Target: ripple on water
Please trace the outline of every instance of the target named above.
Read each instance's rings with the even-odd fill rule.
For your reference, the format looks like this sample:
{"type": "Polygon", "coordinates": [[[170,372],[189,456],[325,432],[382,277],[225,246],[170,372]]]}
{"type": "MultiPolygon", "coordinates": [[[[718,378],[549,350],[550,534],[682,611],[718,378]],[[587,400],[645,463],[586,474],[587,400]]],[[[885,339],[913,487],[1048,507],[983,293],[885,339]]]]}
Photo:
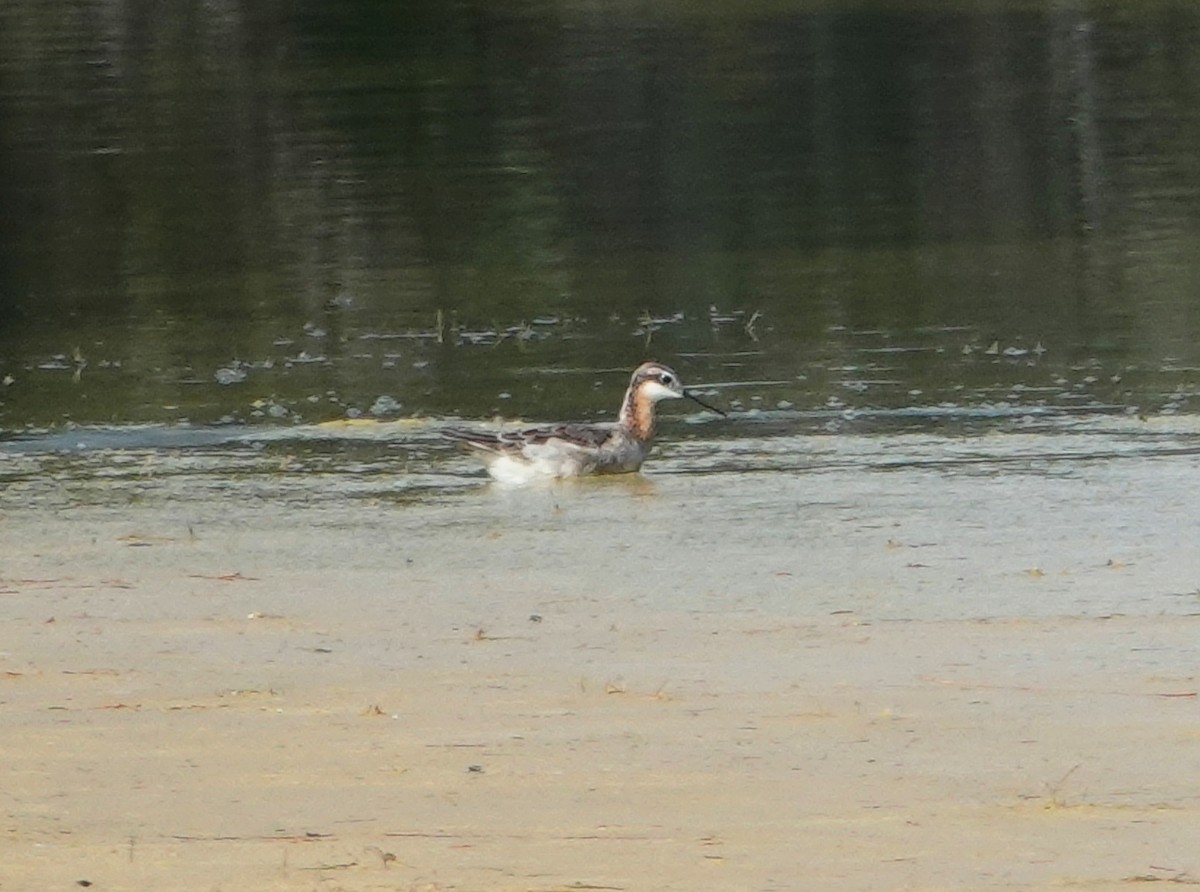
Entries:
{"type": "MultiPolygon", "coordinates": [[[[0,442],[0,476],[10,497],[20,483],[24,497],[74,487],[75,495],[121,499],[135,492],[192,488],[250,493],[266,498],[319,500],[451,491],[480,481],[480,469],[444,442],[438,433],[446,418],[394,421],[361,421],[286,427],[117,426],[52,431],[0,442]]],[[[1061,475],[1087,462],[1200,453],[1200,416],[1133,417],[1128,415],[1017,410],[936,408],[917,411],[854,412],[775,410],[741,413],[724,420],[699,415],[664,419],[659,446],[647,467],[649,474],[820,473],[834,470],[895,471],[925,468],[951,473],[1061,475]]]]}

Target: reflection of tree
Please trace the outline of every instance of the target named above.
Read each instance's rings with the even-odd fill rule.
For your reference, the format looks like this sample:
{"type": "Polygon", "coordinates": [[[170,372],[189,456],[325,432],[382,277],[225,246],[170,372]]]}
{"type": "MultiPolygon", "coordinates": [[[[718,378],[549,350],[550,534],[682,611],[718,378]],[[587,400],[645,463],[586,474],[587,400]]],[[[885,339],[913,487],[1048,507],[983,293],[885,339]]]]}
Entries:
{"type": "Polygon", "coordinates": [[[1091,12],[1074,3],[983,13],[829,12],[764,15],[676,10],[641,16],[585,4],[364,3],[176,3],[5,4],[0,9],[0,196],[7,214],[0,235],[0,312],[12,338],[29,314],[77,314],[75,323],[103,322],[129,355],[153,354],[155,365],[203,365],[215,355],[252,357],[309,321],[331,333],[319,349],[334,356],[356,332],[430,325],[435,313],[482,326],[556,314],[603,319],[679,310],[703,319],[710,304],[768,309],[779,330],[816,340],[828,325],[900,327],[964,321],[983,327],[1049,330],[1080,344],[1132,338],[1161,350],[1194,338],[1192,234],[1197,224],[1200,10],[1184,4],[1091,12]]]}

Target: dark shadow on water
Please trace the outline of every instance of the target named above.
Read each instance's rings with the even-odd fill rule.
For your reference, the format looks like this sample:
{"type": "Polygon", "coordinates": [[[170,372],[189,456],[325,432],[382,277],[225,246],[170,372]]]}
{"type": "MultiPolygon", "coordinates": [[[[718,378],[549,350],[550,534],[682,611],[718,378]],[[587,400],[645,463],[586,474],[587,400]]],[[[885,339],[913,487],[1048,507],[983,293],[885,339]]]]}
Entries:
{"type": "Polygon", "coordinates": [[[1198,412],[1200,239],[1200,79],[1200,7],[1186,1],[1122,4],[939,3],[607,5],[533,1],[508,4],[243,4],[239,5],[5,4],[0,9],[0,426],[9,433],[81,424],[308,425],[334,419],[509,416],[562,420],[611,416],[630,368],[649,356],[674,363],[689,382],[718,384],[737,409],[864,411],[1127,409],[1147,414],[1198,412]]]}

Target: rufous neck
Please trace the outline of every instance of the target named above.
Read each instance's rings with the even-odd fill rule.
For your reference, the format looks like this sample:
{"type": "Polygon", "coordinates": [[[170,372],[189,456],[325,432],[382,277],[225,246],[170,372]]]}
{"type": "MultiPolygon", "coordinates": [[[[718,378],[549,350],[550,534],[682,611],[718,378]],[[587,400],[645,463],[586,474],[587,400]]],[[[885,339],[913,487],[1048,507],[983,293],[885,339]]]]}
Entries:
{"type": "Polygon", "coordinates": [[[637,440],[645,442],[652,440],[655,434],[655,426],[656,418],[654,401],[641,394],[634,388],[630,388],[625,397],[619,417],[619,423],[624,428],[637,440]]]}

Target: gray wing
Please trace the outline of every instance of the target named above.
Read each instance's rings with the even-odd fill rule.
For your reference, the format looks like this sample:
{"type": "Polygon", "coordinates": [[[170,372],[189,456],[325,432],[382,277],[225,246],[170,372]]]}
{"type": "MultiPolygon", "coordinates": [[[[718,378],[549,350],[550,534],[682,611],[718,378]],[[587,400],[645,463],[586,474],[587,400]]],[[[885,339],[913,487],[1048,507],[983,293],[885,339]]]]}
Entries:
{"type": "Polygon", "coordinates": [[[539,446],[555,441],[582,448],[596,448],[602,446],[612,436],[613,428],[594,425],[576,424],[565,424],[506,431],[488,431],[453,428],[443,429],[442,435],[466,446],[492,452],[518,452],[528,446],[539,446]]]}

